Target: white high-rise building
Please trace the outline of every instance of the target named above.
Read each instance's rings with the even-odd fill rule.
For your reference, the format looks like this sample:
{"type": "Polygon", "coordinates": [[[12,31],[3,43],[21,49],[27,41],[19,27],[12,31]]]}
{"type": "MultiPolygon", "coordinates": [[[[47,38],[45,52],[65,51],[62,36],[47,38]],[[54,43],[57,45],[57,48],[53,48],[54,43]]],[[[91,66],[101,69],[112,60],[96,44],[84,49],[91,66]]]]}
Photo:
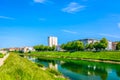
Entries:
{"type": "Polygon", "coordinates": [[[48,39],[48,44],[50,47],[54,46],[58,46],[58,38],[57,37],[49,36],[48,39]]]}

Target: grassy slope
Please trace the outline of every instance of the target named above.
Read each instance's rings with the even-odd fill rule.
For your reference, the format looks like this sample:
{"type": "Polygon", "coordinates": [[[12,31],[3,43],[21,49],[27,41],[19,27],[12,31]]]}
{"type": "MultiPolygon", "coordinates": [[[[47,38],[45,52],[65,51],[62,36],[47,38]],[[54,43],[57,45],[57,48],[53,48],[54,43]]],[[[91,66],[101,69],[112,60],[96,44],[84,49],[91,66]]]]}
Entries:
{"type": "Polygon", "coordinates": [[[78,58],[90,59],[94,59],[107,60],[120,61],[120,52],[95,52],[97,53],[93,52],[72,52],[74,53],[66,52],[33,52],[32,54],[40,56],[49,57],[53,57],[66,58],[76,58],[80,59],[78,58]]]}
{"type": "MultiPolygon", "coordinates": [[[[26,59],[23,58],[15,54],[10,54],[10,55],[6,61],[5,62],[3,66],[1,67],[0,68],[0,80],[56,80],[56,78],[50,73],[48,71],[44,71],[39,68],[38,66],[31,62],[26,59]]],[[[57,80],[61,80],[59,79],[57,79],[57,80]]]]}
{"type": "Polygon", "coordinates": [[[4,55],[1,53],[0,54],[0,58],[3,58],[4,55]]]}

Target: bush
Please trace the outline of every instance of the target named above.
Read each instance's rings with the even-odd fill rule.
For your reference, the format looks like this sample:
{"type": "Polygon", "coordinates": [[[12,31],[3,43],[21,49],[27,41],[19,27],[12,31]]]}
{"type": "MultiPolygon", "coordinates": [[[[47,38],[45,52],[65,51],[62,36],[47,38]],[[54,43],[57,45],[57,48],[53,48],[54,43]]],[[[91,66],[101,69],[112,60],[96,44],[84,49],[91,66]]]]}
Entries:
{"type": "Polygon", "coordinates": [[[63,75],[58,71],[53,69],[48,68],[47,70],[51,73],[56,75],[57,76],[63,75]]]}
{"type": "Polygon", "coordinates": [[[0,54],[0,58],[3,58],[4,56],[1,52],[0,54]]]}

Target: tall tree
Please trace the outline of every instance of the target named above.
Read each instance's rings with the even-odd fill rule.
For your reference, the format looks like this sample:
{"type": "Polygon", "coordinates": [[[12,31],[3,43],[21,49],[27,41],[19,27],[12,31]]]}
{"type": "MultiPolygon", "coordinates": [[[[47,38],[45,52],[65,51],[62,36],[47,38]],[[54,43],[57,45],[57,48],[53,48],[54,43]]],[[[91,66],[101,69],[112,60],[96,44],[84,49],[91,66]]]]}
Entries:
{"type": "Polygon", "coordinates": [[[92,50],[94,48],[93,43],[89,43],[91,44],[86,44],[85,49],[90,50],[92,50]]]}
{"type": "Polygon", "coordinates": [[[93,46],[94,46],[95,50],[98,51],[100,47],[99,43],[100,44],[99,42],[95,42],[93,46]]]}
{"type": "Polygon", "coordinates": [[[105,50],[107,48],[108,44],[108,40],[106,38],[102,38],[100,41],[100,44],[99,44],[101,51],[102,49],[105,50]]]}
{"type": "Polygon", "coordinates": [[[116,46],[116,50],[120,50],[120,42],[118,42],[116,46]]]}

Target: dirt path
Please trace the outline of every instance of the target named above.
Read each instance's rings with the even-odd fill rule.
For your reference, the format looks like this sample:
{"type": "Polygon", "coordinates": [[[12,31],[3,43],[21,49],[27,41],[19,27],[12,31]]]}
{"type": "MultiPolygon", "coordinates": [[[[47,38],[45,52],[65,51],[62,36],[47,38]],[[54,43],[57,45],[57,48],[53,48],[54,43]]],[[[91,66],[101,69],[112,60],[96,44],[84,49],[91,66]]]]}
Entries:
{"type": "Polygon", "coordinates": [[[2,66],[3,65],[5,60],[8,58],[9,54],[7,54],[2,58],[0,58],[0,66],[2,66]]]}

